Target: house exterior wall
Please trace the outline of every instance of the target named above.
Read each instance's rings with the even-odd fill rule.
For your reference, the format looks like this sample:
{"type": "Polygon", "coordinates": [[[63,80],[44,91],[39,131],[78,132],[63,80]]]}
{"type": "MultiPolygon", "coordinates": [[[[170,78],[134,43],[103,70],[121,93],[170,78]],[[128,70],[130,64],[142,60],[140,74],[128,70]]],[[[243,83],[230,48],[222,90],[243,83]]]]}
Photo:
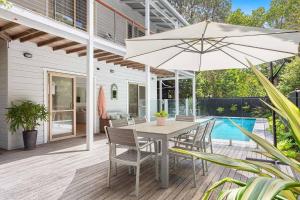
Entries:
{"type": "MultiPolygon", "coordinates": [[[[61,71],[73,73],[79,73],[84,75],[86,72],[86,57],[78,57],[77,54],[72,54],[68,55],[63,51],[57,51],[53,52],[51,48],[47,47],[38,47],[33,43],[28,42],[24,43],[17,41],[9,42],[9,48],[0,49],[0,57],[7,51],[8,62],[7,79],[7,87],[0,86],[0,92],[6,88],[8,89],[7,96],[7,102],[25,99],[33,101],[42,104],[47,104],[48,101],[46,87],[47,89],[47,80],[45,80],[45,71],[61,71]],[[25,58],[23,55],[24,52],[28,52],[32,54],[32,58],[25,58]]],[[[105,89],[107,106],[107,110],[119,110],[127,113],[128,101],[127,82],[135,82],[147,85],[146,84],[146,76],[145,72],[112,65],[104,62],[95,62],[95,68],[99,68],[99,70],[95,70],[95,82],[96,86],[95,91],[95,110],[96,108],[96,101],[101,84],[105,89]],[[110,98],[110,86],[114,83],[118,85],[119,98],[113,101],[110,98]],[[111,73],[110,69],[114,70],[114,73],[111,73]]],[[[22,134],[12,134],[4,132],[4,134],[0,134],[0,138],[10,136],[7,148],[4,143],[2,148],[11,149],[23,147],[22,134]]],[[[157,96],[156,92],[157,84],[156,86],[157,78],[153,74],[151,86],[151,96],[153,104],[151,109],[153,114],[156,110],[156,102],[157,96]]],[[[44,143],[48,133],[47,126],[43,126],[38,127],[38,144],[44,143]]],[[[95,132],[98,132],[98,128],[99,126],[96,111],[95,116],[96,127],[95,132]]],[[[6,123],[0,123],[1,130],[7,130],[6,123]]],[[[1,117],[3,118],[3,107],[7,107],[1,103],[0,108],[1,117]]],[[[2,69],[5,65],[1,65],[2,58],[0,64],[0,70],[5,71],[5,67],[2,69]]],[[[3,73],[1,73],[0,78],[1,84],[3,78],[3,73]]],[[[6,94],[0,96],[0,98],[6,99],[6,94]]]]}
{"type": "Polygon", "coordinates": [[[8,127],[6,121],[5,116],[8,100],[8,94],[7,85],[8,87],[7,78],[8,71],[7,66],[7,42],[3,40],[0,39],[0,148],[2,148],[7,149],[8,141],[8,136],[7,131],[8,133],[8,127]]]}

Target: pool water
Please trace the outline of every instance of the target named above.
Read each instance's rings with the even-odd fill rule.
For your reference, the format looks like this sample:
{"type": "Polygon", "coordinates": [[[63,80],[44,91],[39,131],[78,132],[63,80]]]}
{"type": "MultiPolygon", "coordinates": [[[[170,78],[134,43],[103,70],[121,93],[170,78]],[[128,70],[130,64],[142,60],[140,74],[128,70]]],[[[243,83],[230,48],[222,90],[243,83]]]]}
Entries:
{"type": "MultiPolygon", "coordinates": [[[[249,141],[250,139],[245,135],[236,127],[233,125],[231,121],[227,118],[217,118],[216,121],[215,125],[213,129],[212,136],[213,139],[236,140],[239,141],[249,141]]],[[[236,123],[250,132],[254,131],[253,130],[256,119],[246,118],[229,118],[232,120],[236,123]]]]}

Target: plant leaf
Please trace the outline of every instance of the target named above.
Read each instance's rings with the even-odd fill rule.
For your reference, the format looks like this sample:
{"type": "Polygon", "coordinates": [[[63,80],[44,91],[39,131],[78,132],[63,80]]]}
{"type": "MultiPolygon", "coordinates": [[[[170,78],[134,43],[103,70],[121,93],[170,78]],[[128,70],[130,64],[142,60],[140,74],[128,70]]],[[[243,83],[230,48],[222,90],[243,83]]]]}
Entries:
{"type": "Polygon", "coordinates": [[[256,178],[251,178],[247,181],[247,185],[246,186],[240,194],[241,196],[240,200],[272,200],[275,196],[281,192],[281,191],[290,189],[295,187],[299,187],[300,183],[299,182],[283,180],[282,179],[278,179],[263,177],[254,177],[256,178]]]}
{"type": "Polygon", "coordinates": [[[273,105],[282,113],[286,116],[289,123],[293,131],[293,135],[297,144],[300,148],[300,113],[299,109],[273,85],[261,72],[247,60],[253,72],[254,72],[258,79],[261,83],[266,91],[273,105]]]}
{"type": "Polygon", "coordinates": [[[243,182],[241,182],[241,181],[230,178],[227,177],[227,178],[222,179],[217,182],[214,183],[205,193],[202,199],[203,200],[208,200],[212,192],[220,186],[228,182],[231,183],[233,183],[239,186],[244,186],[247,184],[243,182]]]}
{"type": "Polygon", "coordinates": [[[193,156],[201,159],[206,160],[219,165],[226,167],[244,171],[251,172],[256,174],[260,174],[262,173],[260,168],[252,164],[248,163],[244,163],[243,160],[235,159],[229,157],[224,155],[214,154],[209,154],[209,153],[189,151],[177,148],[170,148],[171,151],[179,153],[193,156]]]}
{"type": "Polygon", "coordinates": [[[276,158],[284,163],[288,164],[289,165],[294,169],[299,172],[300,172],[300,163],[293,159],[291,159],[285,156],[281,151],[276,148],[271,144],[267,141],[255,134],[251,133],[243,128],[233,121],[234,120],[228,119],[238,128],[246,135],[254,141],[269,153],[276,158]]]}

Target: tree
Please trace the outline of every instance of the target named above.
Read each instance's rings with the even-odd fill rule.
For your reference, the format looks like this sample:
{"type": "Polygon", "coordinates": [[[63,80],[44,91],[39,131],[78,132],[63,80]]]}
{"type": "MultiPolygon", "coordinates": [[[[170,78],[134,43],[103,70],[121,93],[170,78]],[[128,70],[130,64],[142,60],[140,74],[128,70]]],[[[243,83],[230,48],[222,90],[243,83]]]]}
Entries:
{"type": "Polygon", "coordinates": [[[300,29],[300,11],[299,13],[300,7],[300,0],[272,0],[269,11],[268,12],[266,17],[267,21],[268,22],[270,27],[276,28],[291,29],[300,29]]]}
{"type": "Polygon", "coordinates": [[[211,71],[199,72],[197,76],[197,97],[237,97],[258,96],[265,96],[265,93],[257,80],[252,72],[248,69],[230,69],[232,70],[211,71]]]}
{"type": "Polygon", "coordinates": [[[300,89],[300,58],[298,57],[296,57],[293,61],[287,64],[284,68],[282,74],[281,74],[279,83],[278,88],[286,95],[295,90],[296,89],[300,89]]]}
{"type": "Polygon", "coordinates": [[[246,15],[241,9],[237,9],[237,10],[229,14],[229,15],[226,20],[226,23],[238,25],[250,26],[255,27],[263,27],[266,21],[266,13],[264,8],[262,7],[259,8],[255,10],[253,10],[251,15],[246,15]]]}
{"type": "Polygon", "coordinates": [[[0,0],[0,6],[3,5],[6,7],[7,7],[11,4],[6,0],[0,0]]]}
{"type": "Polygon", "coordinates": [[[231,9],[231,0],[169,0],[172,5],[187,19],[189,23],[193,23],[208,20],[220,22],[224,22],[231,9]]]}

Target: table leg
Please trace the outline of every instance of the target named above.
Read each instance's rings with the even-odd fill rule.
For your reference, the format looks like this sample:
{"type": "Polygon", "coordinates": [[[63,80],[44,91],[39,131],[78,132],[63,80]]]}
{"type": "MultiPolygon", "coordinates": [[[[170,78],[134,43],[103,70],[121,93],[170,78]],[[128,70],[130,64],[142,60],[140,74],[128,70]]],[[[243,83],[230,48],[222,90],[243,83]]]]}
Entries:
{"type": "Polygon", "coordinates": [[[169,165],[168,148],[168,140],[166,139],[162,139],[161,150],[162,155],[161,162],[161,187],[164,188],[168,188],[169,180],[169,165]]]}

